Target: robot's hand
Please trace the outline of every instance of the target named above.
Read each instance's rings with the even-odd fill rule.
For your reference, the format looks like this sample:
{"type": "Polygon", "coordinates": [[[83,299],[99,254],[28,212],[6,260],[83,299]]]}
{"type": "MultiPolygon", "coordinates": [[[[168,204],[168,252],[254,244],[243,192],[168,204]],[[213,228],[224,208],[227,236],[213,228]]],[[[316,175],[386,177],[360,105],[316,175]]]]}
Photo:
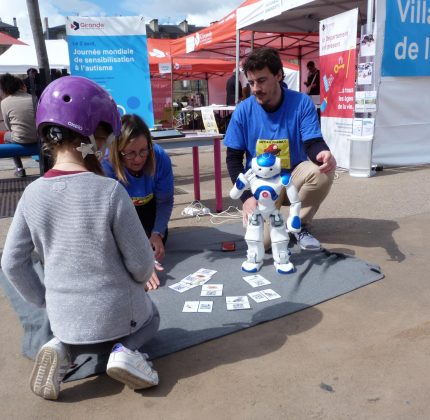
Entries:
{"type": "Polygon", "coordinates": [[[287,186],[289,185],[292,179],[291,174],[292,173],[287,172],[283,172],[281,176],[281,179],[282,185],[287,186]]]}
{"type": "Polygon", "coordinates": [[[287,230],[292,233],[299,233],[301,230],[301,220],[299,214],[300,214],[301,204],[300,202],[295,202],[290,205],[289,217],[288,218],[286,223],[287,227],[287,230]]]}
{"type": "Polygon", "coordinates": [[[244,174],[240,173],[233,187],[230,192],[230,196],[232,199],[236,199],[240,198],[240,197],[245,190],[249,188],[249,183],[245,177],[244,174]]]}
{"type": "Polygon", "coordinates": [[[290,215],[287,220],[286,224],[287,226],[287,230],[292,233],[299,233],[301,230],[301,220],[299,216],[290,215]]]}

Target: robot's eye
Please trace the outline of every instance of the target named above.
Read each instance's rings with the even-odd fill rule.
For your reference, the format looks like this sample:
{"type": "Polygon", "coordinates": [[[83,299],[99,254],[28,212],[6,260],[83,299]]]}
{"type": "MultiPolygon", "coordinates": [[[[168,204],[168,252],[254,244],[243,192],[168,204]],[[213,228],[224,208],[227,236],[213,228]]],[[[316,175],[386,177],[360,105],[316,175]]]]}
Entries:
{"type": "Polygon", "coordinates": [[[257,170],[261,171],[263,169],[260,168],[257,170]]]}
{"type": "Polygon", "coordinates": [[[273,171],[273,168],[270,168],[270,171],[273,171]]]}

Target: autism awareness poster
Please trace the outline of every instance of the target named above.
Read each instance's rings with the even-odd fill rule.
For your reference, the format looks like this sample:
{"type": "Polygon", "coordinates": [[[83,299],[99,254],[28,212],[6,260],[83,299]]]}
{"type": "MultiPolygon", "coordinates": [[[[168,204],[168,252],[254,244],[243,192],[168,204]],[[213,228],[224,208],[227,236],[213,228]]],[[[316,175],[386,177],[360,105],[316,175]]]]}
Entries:
{"type": "Polygon", "coordinates": [[[121,115],[128,113],[136,114],[143,118],[149,127],[153,127],[154,121],[147,47],[146,27],[143,17],[90,17],[70,16],[65,19],[70,61],[70,71],[71,75],[87,77],[100,85],[110,93],[116,102],[121,115]]]}
{"type": "Polygon", "coordinates": [[[345,168],[349,168],[349,138],[352,132],[352,124],[355,107],[356,50],[356,43],[358,8],[327,19],[320,21],[320,98],[321,128],[325,139],[336,158],[338,165],[345,168]]]}

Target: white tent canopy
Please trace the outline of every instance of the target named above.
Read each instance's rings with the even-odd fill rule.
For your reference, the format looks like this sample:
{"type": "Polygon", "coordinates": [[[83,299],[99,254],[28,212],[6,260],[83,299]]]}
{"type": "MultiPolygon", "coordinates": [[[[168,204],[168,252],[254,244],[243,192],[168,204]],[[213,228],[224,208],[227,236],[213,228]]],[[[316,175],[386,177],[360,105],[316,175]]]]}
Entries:
{"type": "MultiPolygon", "coordinates": [[[[37,60],[36,51],[32,41],[23,40],[27,45],[13,45],[5,52],[0,57],[0,74],[6,73],[19,74],[25,74],[28,68],[33,67],[38,69],[39,68],[37,60]]],[[[56,69],[70,69],[69,61],[68,46],[66,40],[45,40],[50,68],[56,69]]]]}
{"type": "Polygon", "coordinates": [[[319,30],[319,21],[354,8],[359,8],[359,19],[362,24],[366,23],[367,9],[368,0],[286,0],[277,2],[264,0],[260,0],[251,4],[239,7],[237,10],[237,21],[236,25],[237,29],[244,29],[259,32],[297,32],[304,33],[313,32],[317,33],[319,30]]]}

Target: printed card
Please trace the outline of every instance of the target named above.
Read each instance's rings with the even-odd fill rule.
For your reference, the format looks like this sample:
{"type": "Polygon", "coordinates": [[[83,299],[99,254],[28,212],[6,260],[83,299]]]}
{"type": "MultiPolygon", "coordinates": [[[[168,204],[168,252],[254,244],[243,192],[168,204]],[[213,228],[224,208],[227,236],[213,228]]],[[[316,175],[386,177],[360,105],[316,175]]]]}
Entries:
{"type": "Polygon", "coordinates": [[[254,274],[256,275],[251,275],[243,277],[243,279],[253,287],[259,287],[264,285],[271,284],[271,282],[259,274],[254,274]]]}
{"type": "Polygon", "coordinates": [[[257,292],[252,292],[247,294],[256,302],[259,303],[263,302],[268,301],[268,298],[264,294],[259,291],[255,291],[257,292]]]}
{"type": "Polygon", "coordinates": [[[209,269],[202,268],[195,272],[195,274],[203,275],[211,277],[218,271],[209,269]]]}
{"type": "Polygon", "coordinates": [[[184,306],[182,312],[198,312],[199,306],[199,301],[186,301],[184,304],[184,306]]]}
{"type": "Polygon", "coordinates": [[[212,312],[213,304],[213,302],[211,301],[200,301],[198,307],[198,312],[212,312]]]}
{"type": "Polygon", "coordinates": [[[189,285],[184,283],[179,282],[174,284],[173,284],[169,286],[168,287],[180,293],[182,293],[190,289],[189,285]]]}
{"type": "Polygon", "coordinates": [[[255,302],[259,303],[264,302],[270,300],[277,299],[281,297],[278,293],[271,289],[266,289],[260,291],[248,293],[248,294],[255,302]]]}
{"type": "Polygon", "coordinates": [[[217,296],[222,296],[223,289],[223,285],[221,284],[204,284],[203,286],[202,284],[201,296],[212,296],[210,297],[217,296]]]}
{"type": "Polygon", "coordinates": [[[180,293],[182,293],[192,288],[203,285],[205,283],[210,280],[212,276],[216,273],[216,270],[212,270],[202,268],[194,273],[187,276],[181,280],[179,282],[169,286],[168,287],[180,293]]]}
{"type": "Polygon", "coordinates": [[[265,289],[260,292],[266,296],[268,300],[271,300],[281,298],[281,297],[278,293],[271,289],[265,289]]]}
{"type": "Polygon", "coordinates": [[[235,310],[250,309],[250,306],[249,301],[247,296],[227,296],[226,299],[227,310],[235,310]]]}

